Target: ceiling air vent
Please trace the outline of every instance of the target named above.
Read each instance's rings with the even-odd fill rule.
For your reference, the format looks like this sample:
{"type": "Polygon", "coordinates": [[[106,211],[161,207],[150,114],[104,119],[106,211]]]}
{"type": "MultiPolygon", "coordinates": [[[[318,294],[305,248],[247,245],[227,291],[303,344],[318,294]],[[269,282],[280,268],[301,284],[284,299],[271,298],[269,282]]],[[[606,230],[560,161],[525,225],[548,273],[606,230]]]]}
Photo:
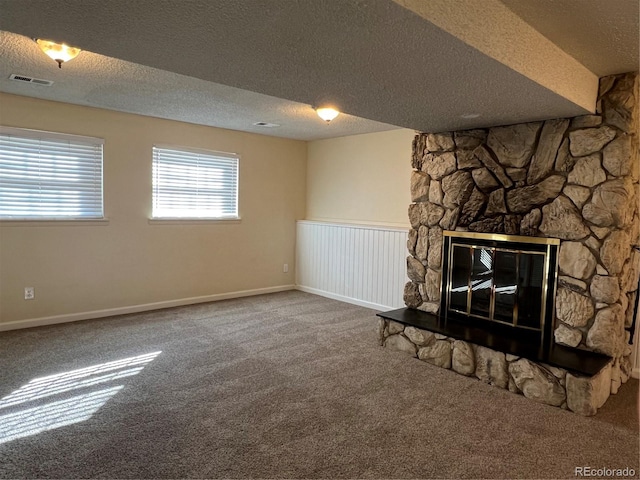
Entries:
{"type": "Polygon", "coordinates": [[[54,82],[49,80],[39,79],[17,74],[11,74],[9,78],[11,80],[27,83],[30,83],[43,86],[51,86],[54,82]]]}

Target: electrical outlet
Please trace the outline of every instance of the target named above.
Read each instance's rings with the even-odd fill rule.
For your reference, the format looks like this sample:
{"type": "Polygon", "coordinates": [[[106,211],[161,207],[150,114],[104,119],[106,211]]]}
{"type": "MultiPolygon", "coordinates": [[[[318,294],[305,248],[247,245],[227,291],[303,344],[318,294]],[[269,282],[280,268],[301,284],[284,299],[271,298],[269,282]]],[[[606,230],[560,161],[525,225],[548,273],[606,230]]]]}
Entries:
{"type": "Polygon", "coordinates": [[[283,273],[288,273],[289,269],[288,263],[287,265],[286,262],[283,266],[283,273]]]}
{"type": "Polygon", "coordinates": [[[24,299],[27,300],[33,300],[35,297],[35,288],[33,287],[25,287],[24,290],[24,299]]]}

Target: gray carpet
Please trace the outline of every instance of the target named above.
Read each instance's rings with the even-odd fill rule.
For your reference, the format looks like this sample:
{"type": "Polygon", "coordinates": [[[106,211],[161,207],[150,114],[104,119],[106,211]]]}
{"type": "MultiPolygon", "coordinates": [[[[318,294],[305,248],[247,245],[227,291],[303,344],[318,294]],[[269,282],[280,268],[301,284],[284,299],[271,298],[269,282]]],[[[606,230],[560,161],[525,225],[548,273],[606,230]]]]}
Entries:
{"type": "Polygon", "coordinates": [[[596,417],[586,418],[518,396],[377,346],[374,311],[299,292],[275,294],[0,334],[0,436],[0,476],[7,478],[421,478],[574,478],[575,466],[630,468],[640,471],[638,436],[638,380],[630,381],[610,400],[596,417]],[[69,423],[84,415],[86,419],[31,435],[20,430],[20,422],[27,422],[32,430],[48,428],[47,414],[69,423]],[[72,377],[33,381],[27,390],[8,395],[34,379],[79,369],[72,377]],[[160,351],[155,357],[131,359],[126,366],[112,362],[160,351]],[[87,367],[101,364],[103,370],[85,371],[87,367]],[[78,404],[93,399],[93,405],[78,404]]]}

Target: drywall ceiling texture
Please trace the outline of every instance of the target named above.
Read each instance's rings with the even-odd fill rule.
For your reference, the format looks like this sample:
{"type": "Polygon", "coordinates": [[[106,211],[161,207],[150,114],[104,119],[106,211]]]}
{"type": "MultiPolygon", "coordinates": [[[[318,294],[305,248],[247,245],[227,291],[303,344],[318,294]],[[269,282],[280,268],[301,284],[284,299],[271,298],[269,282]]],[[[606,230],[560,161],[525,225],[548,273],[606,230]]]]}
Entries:
{"type": "Polygon", "coordinates": [[[639,70],[639,44],[638,39],[640,8],[639,0],[590,0],[568,1],[546,0],[501,0],[506,6],[545,36],[600,77],[639,70]]]}
{"type": "Polygon", "coordinates": [[[0,91],[7,93],[144,115],[216,127],[300,140],[312,140],[388,130],[398,127],[348,115],[342,115],[328,125],[318,117],[311,106],[243,90],[84,51],[61,69],[41,51],[33,40],[21,35],[0,31],[0,49],[3,58],[0,64],[0,91]],[[54,81],[51,87],[9,80],[11,73],[54,81]],[[255,122],[266,122],[281,125],[276,128],[255,127],[255,122]]]}
{"type": "Polygon", "coordinates": [[[457,0],[453,2],[449,0],[393,0],[473,47],[541,85],[583,107],[592,110],[595,103],[598,84],[597,76],[530,26],[498,0],[457,0]]]}
{"type": "MultiPolygon", "coordinates": [[[[581,80],[573,84],[573,100],[556,93],[562,89],[545,84],[543,75],[532,80],[509,64],[509,59],[491,57],[492,52],[467,43],[409,9],[389,0],[355,0],[346,2],[331,0],[242,0],[192,0],[188,2],[169,0],[84,0],[24,0],[20,2],[1,0],[0,29],[29,36],[63,40],[92,52],[221,84],[312,105],[330,101],[346,113],[385,123],[425,131],[436,131],[521,122],[553,117],[566,117],[584,114],[594,109],[596,76],[583,71],[581,80]],[[480,117],[473,119],[460,118],[466,113],[480,113],[480,117]]],[[[574,60],[567,56],[547,63],[555,69],[548,78],[558,79],[558,65],[574,60]]],[[[493,35],[490,22],[485,19],[469,25],[485,29],[485,35],[493,35]]],[[[528,45],[512,41],[510,48],[520,53],[528,45]]],[[[539,33],[535,42],[548,47],[549,41],[539,33]]],[[[530,58],[541,56],[539,51],[527,51],[530,58]]]]}

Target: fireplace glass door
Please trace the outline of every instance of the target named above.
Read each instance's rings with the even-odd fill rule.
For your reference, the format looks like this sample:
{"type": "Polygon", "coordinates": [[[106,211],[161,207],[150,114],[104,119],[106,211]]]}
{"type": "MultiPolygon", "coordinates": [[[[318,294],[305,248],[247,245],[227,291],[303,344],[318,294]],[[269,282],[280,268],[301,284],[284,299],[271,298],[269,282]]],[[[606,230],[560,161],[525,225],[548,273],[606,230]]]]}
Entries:
{"type": "Polygon", "coordinates": [[[454,243],[452,247],[451,266],[451,286],[449,290],[449,308],[461,314],[529,328],[542,329],[541,316],[544,299],[542,295],[545,285],[544,267],[545,254],[538,252],[526,252],[487,247],[476,247],[454,243]]]}
{"type": "Polygon", "coordinates": [[[557,239],[532,239],[516,236],[472,234],[465,232],[445,232],[445,248],[443,278],[443,310],[448,317],[450,313],[458,318],[479,319],[543,333],[545,326],[545,319],[553,317],[553,298],[555,290],[555,280],[557,249],[557,239]]]}

